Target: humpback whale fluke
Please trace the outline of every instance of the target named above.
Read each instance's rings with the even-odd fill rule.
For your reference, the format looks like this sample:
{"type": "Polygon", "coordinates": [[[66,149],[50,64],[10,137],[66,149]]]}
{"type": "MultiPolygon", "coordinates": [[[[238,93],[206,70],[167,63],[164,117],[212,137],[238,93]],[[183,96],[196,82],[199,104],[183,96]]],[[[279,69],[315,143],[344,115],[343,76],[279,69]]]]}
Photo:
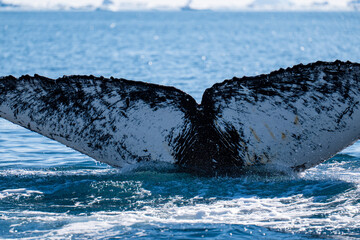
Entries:
{"type": "Polygon", "coordinates": [[[32,77],[27,75],[17,78],[10,76],[0,78],[0,116],[17,124],[55,140],[102,162],[118,167],[124,167],[141,162],[168,162],[179,166],[190,171],[206,174],[227,174],[240,173],[249,168],[261,168],[278,171],[300,171],[321,163],[360,138],[360,64],[348,62],[335,61],[335,62],[318,62],[275,71],[269,74],[252,77],[234,78],[215,85],[205,91],[200,105],[189,95],[175,88],[122,79],[87,76],[65,76],[55,80],[36,75],[32,77]]]}

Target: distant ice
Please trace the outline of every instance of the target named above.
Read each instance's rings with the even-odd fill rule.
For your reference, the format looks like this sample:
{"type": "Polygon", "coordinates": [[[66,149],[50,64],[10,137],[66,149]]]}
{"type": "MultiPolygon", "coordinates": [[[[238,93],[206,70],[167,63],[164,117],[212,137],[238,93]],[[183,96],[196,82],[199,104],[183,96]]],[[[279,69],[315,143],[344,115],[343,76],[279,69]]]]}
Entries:
{"type": "Polygon", "coordinates": [[[174,1],[162,0],[79,0],[75,1],[71,0],[0,0],[0,10],[25,10],[29,11],[34,10],[84,10],[89,11],[100,10],[115,11],[138,10],[203,10],[258,11],[355,11],[360,9],[360,0],[244,0],[240,1],[236,0],[181,0],[174,1]]]}

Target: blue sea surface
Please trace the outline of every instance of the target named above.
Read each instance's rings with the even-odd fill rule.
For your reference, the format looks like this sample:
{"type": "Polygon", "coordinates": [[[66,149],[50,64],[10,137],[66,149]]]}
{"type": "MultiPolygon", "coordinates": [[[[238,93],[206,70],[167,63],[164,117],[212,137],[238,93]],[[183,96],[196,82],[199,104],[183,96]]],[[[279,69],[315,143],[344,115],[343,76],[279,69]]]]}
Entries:
{"type": "MultiPolygon", "coordinates": [[[[0,120],[0,238],[47,239],[197,239],[345,239],[360,238],[360,142],[356,143],[325,163],[297,175],[248,175],[236,178],[219,177],[211,178],[199,177],[167,169],[159,171],[146,170],[127,172],[107,166],[60,144],[4,120],[0,120]]],[[[192,95],[199,102],[203,91],[217,82],[237,76],[250,76],[269,72],[301,63],[337,60],[360,62],[360,12],[337,13],[327,12],[218,12],[204,11],[172,12],[99,12],[0,12],[0,76],[9,75],[38,74],[53,78],[75,74],[111,76],[174,86],[192,95]]]]}

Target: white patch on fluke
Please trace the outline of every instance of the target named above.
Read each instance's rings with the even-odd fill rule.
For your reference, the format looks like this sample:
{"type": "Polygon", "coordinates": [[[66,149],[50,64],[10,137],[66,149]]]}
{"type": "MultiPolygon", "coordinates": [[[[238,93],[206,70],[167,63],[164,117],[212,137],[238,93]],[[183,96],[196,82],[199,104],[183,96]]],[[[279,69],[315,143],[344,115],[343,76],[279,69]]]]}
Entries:
{"type": "MultiPolygon", "coordinates": [[[[287,172],[292,169],[306,169],[326,160],[354,142],[360,137],[359,125],[360,121],[360,113],[359,109],[360,95],[359,91],[353,87],[358,85],[358,79],[350,72],[344,75],[340,75],[338,80],[328,81],[324,79],[330,76],[321,69],[325,68],[320,66],[318,70],[313,70],[318,76],[311,74],[311,78],[305,83],[292,84],[290,89],[298,89],[301,85],[310,87],[308,91],[304,91],[298,96],[294,96],[294,92],[287,90],[281,92],[280,88],[286,84],[290,85],[293,80],[285,77],[281,81],[284,83],[278,83],[279,89],[270,89],[276,93],[271,97],[260,93],[248,94],[252,91],[240,84],[240,92],[224,102],[221,98],[221,90],[218,90],[219,99],[214,108],[219,109],[221,117],[217,117],[217,124],[223,132],[226,132],[226,126],[231,125],[240,133],[244,133],[241,142],[245,143],[246,151],[239,151],[240,157],[248,165],[258,165],[262,160],[266,160],[267,168],[287,172]],[[344,96],[339,87],[334,86],[335,81],[342,81],[342,90],[346,84],[352,89],[348,97],[344,96]],[[324,93],[320,92],[323,88],[335,89],[324,93]],[[290,102],[284,102],[286,98],[290,102]]],[[[303,78],[307,79],[304,72],[303,78]]],[[[262,88],[260,82],[258,88],[262,88]]],[[[281,79],[281,73],[278,74],[281,79]]]]}

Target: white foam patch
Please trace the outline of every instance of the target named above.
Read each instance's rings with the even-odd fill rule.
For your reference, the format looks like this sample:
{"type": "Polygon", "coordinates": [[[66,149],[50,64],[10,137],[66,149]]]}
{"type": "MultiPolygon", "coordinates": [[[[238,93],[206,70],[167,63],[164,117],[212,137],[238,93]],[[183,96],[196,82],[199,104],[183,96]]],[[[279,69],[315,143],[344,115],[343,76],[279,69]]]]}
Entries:
{"type": "Polygon", "coordinates": [[[43,192],[35,190],[32,190],[24,188],[20,188],[18,189],[8,189],[0,191],[0,200],[5,198],[17,196],[15,197],[29,197],[34,194],[43,194],[43,192]]]}
{"type": "Polygon", "coordinates": [[[113,174],[119,174],[124,172],[120,169],[113,168],[110,168],[106,169],[91,169],[73,170],[69,170],[63,171],[46,169],[42,170],[35,170],[19,169],[15,169],[1,170],[0,172],[0,176],[3,177],[22,177],[35,176],[41,178],[39,177],[54,176],[90,176],[88,175],[95,176],[99,176],[113,174]]]}
{"type": "Polygon", "coordinates": [[[177,1],[157,0],[153,0],[149,1],[145,0],[82,0],[75,1],[71,0],[34,0],[30,1],[26,0],[2,0],[1,2],[8,5],[1,8],[5,9],[18,8],[25,10],[93,10],[100,9],[113,11],[134,10],[179,10],[183,9],[206,10],[224,10],[259,11],[312,11],[316,10],[325,11],[341,11],[356,10],[360,5],[357,1],[349,0],[326,0],[328,1],[319,0],[247,0],[240,1],[234,0],[181,0],[177,1]]]}
{"type": "Polygon", "coordinates": [[[356,191],[345,193],[330,202],[323,203],[314,201],[313,197],[305,197],[301,194],[288,197],[268,198],[246,197],[241,197],[229,200],[220,200],[210,204],[196,204],[192,206],[184,206],[180,207],[170,204],[160,207],[146,207],[142,210],[136,211],[114,212],[100,212],[94,213],[89,216],[81,215],[75,216],[64,214],[51,214],[40,212],[33,212],[29,211],[12,213],[6,212],[0,213],[0,220],[15,221],[26,221],[36,223],[44,222],[57,224],[58,222],[65,223],[60,229],[54,229],[44,233],[43,238],[48,238],[53,239],[77,235],[89,237],[96,237],[100,236],[105,237],[115,235],[122,231],[120,227],[127,229],[135,228],[150,224],[155,226],[159,224],[197,224],[200,226],[207,224],[220,224],[255,225],[279,231],[294,233],[309,233],[320,234],[326,231],[336,231],[336,229],[358,229],[360,226],[360,203],[350,205],[346,200],[353,198],[349,195],[359,194],[358,188],[356,191]],[[338,204],[336,208],[329,207],[329,204],[338,204]],[[321,215],[325,217],[312,217],[312,216],[321,215]]]}
{"type": "MultiPolygon", "coordinates": [[[[9,229],[14,232],[19,228],[26,228],[27,224],[45,224],[56,227],[39,230],[37,237],[29,237],[23,239],[35,239],[39,237],[49,239],[63,239],[73,236],[82,236],[79,238],[91,238],[119,236],[125,232],[135,232],[139,230],[143,231],[144,226],[166,226],[170,227],[188,224],[201,228],[209,224],[228,224],[257,226],[288,233],[322,234],[330,232],[335,233],[343,230],[350,231],[360,229],[360,204],[358,200],[360,193],[360,170],[351,170],[353,175],[342,166],[346,163],[338,162],[320,165],[303,173],[301,179],[314,181],[316,178],[320,179],[319,185],[315,182],[306,189],[297,191],[298,187],[294,188],[293,195],[288,191],[286,195],[273,197],[244,195],[241,190],[242,184],[238,185],[239,191],[233,196],[225,198],[214,197],[206,199],[206,203],[202,203],[203,196],[195,196],[187,200],[188,204],[179,206],[178,202],[183,200],[182,196],[177,195],[170,197],[166,203],[145,206],[138,210],[118,211],[106,211],[94,212],[88,215],[84,213],[76,215],[65,213],[53,213],[37,211],[0,211],[0,221],[13,222],[9,229]],[[350,189],[334,195],[325,201],[319,201],[314,193],[324,190],[324,181],[330,184],[332,179],[350,183],[353,185],[350,189]],[[339,171],[345,173],[339,175],[339,171]]],[[[33,194],[42,194],[42,192],[35,190],[20,188],[3,190],[0,194],[26,196],[33,194]]],[[[141,188],[137,194],[149,196],[151,191],[141,188]]],[[[251,183],[254,188],[260,187],[256,181],[251,183]]],[[[74,208],[81,205],[74,204],[74,208]]],[[[119,181],[112,184],[121,184],[119,181]]],[[[259,183],[263,187],[263,182],[259,183]]]]}

